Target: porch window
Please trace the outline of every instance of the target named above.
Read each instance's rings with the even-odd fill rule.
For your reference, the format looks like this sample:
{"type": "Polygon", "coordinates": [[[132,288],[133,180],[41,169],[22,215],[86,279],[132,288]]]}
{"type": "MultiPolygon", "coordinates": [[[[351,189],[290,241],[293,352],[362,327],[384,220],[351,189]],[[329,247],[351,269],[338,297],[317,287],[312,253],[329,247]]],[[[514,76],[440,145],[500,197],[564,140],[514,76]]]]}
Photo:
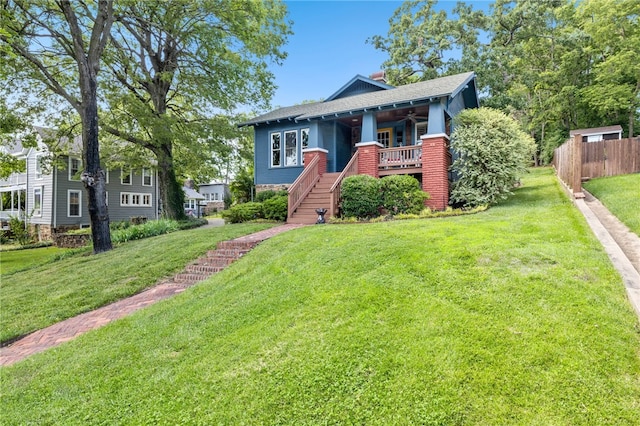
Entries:
{"type": "Polygon", "coordinates": [[[298,164],[297,157],[298,152],[297,131],[286,131],[285,134],[285,166],[294,166],[298,164]]]}
{"type": "Polygon", "coordinates": [[[75,190],[68,190],[68,217],[82,217],[81,210],[81,191],[75,190]]]}
{"type": "MultiPolygon", "coordinates": [[[[302,151],[308,148],[309,140],[309,133],[310,129],[308,128],[303,128],[305,129],[301,129],[302,151]]],[[[302,153],[301,164],[304,165],[304,156],[302,153]]]]}
{"type": "Polygon", "coordinates": [[[281,164],[281,137],[280,133],[271,133],[270,137],[271,141],[271,167],[279,167],[281,164]]]}
{"type": "Polygon", "coordinates": [[[416,134],[415,137],[416,141],[416,144],[421,141],[421,136],[427,134],[427,122],[420,122],[415,124],[415,130],[416,134]]]}
{"type": "Polygon", "coordinates": [[[377,142],[381,144],[386,148],[390,148],[392,145],[393,128],[386,128],[384,129],[378,129],[377,134],[377,142]]]}
{"type": "Polygon", "coordinates": [[[69,157],[69,166],[68,168],[69,172],[68,179],[71,181],[76,181],[80,180],[80,175],[82,167],[82,160],[79,158],[73,157],[69,157]]]}
{"type": "Polygon", "coordinates": [[[40,217],[42,216],[42,193],[43,195],[42,187],[36,187],[38,188],[34,188],[34,193],[33,216],[40,217]]]}

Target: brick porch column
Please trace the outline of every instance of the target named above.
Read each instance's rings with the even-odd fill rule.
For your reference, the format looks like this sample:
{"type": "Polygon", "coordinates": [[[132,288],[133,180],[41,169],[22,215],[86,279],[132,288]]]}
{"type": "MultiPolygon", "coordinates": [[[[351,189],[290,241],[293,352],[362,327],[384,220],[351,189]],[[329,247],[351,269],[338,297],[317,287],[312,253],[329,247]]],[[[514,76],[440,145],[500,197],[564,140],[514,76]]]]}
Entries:
{"type": "Polygon", "coordinates": [[[379,149],[384,147],[383,145],[375,141],[373,142],[361,142],[356,144],[358,151],[358,174],[366,174],[378,178],[379,149]]]}
{"type": "Polygon", "coordinates": [[[324,149],[320,148],[309,148],[302,151],[303,154],[305,167],[311,162],[314,157],[320,157],[319,161],[318,166],[319,175],[323,175],[327,170],[327,157],[328,151],[324,149]]]}
{"type": "Polygon", "coordinates": [[[449,137],[443,133],[438,134],[426,135],[421,136],[422,144],[422,189],[429,193],[430,197],[425,203],[426,206],[434,210],[444,210],[448,206],[449,198],[449,188],[448,171],[451,164],[451,155],[449,149],[449,137]]]}

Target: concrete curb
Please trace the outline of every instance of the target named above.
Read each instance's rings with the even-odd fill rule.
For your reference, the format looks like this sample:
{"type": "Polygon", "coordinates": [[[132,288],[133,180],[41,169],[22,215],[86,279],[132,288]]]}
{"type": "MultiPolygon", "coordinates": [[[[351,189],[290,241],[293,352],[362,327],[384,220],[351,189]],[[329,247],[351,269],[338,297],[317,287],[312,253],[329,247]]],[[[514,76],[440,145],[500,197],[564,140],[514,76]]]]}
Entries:
{"type": "Polygon", "coordinates": [[[626,289],[629,300],[640,320],[640,274],[633,266],[620,247],[586,203],[584,199],[574,199],[573,202],[583,215],[595,235],[600,241],[611,261],[613,265],[620,274],[626,289]]]}

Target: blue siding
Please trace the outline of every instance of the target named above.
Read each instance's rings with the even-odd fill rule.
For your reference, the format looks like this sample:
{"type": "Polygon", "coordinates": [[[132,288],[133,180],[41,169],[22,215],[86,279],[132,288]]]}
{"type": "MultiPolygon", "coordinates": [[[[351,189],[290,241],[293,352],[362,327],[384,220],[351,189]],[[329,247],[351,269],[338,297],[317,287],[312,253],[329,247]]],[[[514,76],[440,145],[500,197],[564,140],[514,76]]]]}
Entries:
{"type": "Polygon", "coordinates": [[[284,166],[284,132],[291,130],[297,131],[298,139],[298,164],[302,161],[300,131],[301,129],[310,127],[309,123],[304,124],[287,122],[288,123],[254,127],[255,131],[254,156],[254,162],[255,184],[288,184],[294,181],[304,168],[300,165],[294,166],[284,166]],[[281,166],[277,167],[271,167],[271,159],[270,134],[278,131],[281,135],[281,152],[280,159],[281,166]]]}

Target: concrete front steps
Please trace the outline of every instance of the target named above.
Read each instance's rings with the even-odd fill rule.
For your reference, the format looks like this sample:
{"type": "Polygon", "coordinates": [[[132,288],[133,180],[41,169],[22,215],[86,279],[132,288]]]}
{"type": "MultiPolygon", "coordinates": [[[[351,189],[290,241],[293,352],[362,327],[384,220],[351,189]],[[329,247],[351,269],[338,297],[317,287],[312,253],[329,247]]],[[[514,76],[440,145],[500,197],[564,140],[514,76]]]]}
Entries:
{"type": "Polygon", "coordinates": [[[223,270],[227,266],[247,253],[259,243],[259,241],[245,241],[232,240],[219,242],[215,250],[210,250],[204,255],[185,267],[184,271],[173,277],[174,282],[180,284],[194,284],[208,278],[212,275],[223,270]]]}
{"type": "Polygon", "coordinates": [[[331,204],[329,191],[341,173],[325,173],[315,185],[290,218],[287,219],[287,223],[306,224],[315,224],[318,218],[318,215],[315,210],[321,208],[328,209],[324,219],[328,219],[333,213],[331,210],[331,204]]]}

